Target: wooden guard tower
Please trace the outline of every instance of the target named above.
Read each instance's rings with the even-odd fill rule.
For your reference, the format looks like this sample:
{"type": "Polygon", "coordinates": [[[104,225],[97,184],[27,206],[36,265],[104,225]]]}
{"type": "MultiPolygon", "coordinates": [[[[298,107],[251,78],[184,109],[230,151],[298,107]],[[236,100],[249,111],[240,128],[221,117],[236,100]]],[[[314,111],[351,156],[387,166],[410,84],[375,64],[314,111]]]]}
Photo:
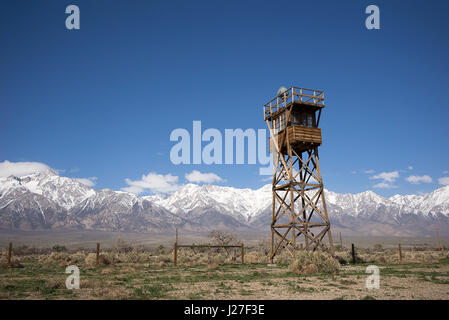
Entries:
{"type": "Polygon", "coordinates": [[[330,225],[325,200],[323,183],[319,165],[318,148],[322,142],[321,130],[319,124],[321,113],[324,106],[324,92],[320,91],[294,87],[286,88],[282,87],[275,98],[264,105],[264,117],[270,132],[270,151],[273,155],[274,171],[272,183],[272,212],[271,235],[271,263],[279,251],[285,248],[295,257],[295,253],[298,248],[309,250],[322,249],[334,254],[330,225]],[[328,243],[323,242],[327,233],[328,243]]]}

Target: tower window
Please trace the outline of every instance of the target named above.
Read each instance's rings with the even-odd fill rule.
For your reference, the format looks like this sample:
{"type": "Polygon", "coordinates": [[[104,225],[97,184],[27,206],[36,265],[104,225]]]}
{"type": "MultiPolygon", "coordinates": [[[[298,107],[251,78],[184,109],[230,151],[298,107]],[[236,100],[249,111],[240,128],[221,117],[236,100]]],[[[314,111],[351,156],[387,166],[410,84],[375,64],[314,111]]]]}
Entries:
{"type": "Polygon", "coordinates": [[[294,125],[300,125],[300,114],[301,113],[293,111],[295,112],[292,112],[291,117],[291,124],[294,125]]]}
{"type": "Polygon", "coordinates": [[[308,113],[304,113],[303,115],[302,113],[302,121],[301,125],[305,127],[313,127],[313,118],[312,114],[308,113]]]}
{"type": "Polygon", "coordinates": [[[280,118],[280,130],[283,130],[285,127],[285,112],[281,114],[279,120],[280,118]]]}

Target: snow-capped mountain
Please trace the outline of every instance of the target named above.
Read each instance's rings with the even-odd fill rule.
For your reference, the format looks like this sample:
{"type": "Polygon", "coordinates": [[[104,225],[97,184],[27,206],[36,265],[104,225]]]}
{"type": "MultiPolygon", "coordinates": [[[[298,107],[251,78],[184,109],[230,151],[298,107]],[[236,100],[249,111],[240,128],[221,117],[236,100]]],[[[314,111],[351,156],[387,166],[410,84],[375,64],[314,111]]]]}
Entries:
{"type": "Polygon", "coordinates": [[[152,202],[129,193],[107,189],[95,190],[74,179],[59,176],[53,172],[49,171],[20,177],[13,176],[0,178],[0,228],[29,230],[38,229],[71,229],[139,231],[162,231],[173,230],[177,227],[201,231],[201,227],[173,214],[160,206],[152,202]]]}
{"type": "MultiPolygon", "coordinates": [[[[255,190],[212,185],[201,185],[188,184],[171,194],[139,197],[130,193],[108,189],[96,190],[86,186],[75,179],[60,176],[50,171],[19,177],[12,176],[0,178],[0,228],[15,229],[65,229],[110,230],[153,232],[169,231],[177,228],[196,231],[205,231],[213,229],[250,230],[268,230],[271,222],[271,185],[267,185],[255,190]]],[[[343,230],[347,233],[368,235],[413,236],[433,234],[435,227],[440,228],[440,234],[449,234],[449,185],[427,194],[419,195],[398,195],[388,198],[383,197],[371,191],[354,194],[342,194],[325,190],[325,194],[329,217],[334,228],[343,230]]]]}
{"type": "Polygon", "coordinates": [[[420,195],[406,195],[404,196],[396,195],[390,198],[390,200],[400,205],[409,209],[415,210],[415,214],[423,214],[427,216],[433,216],[442,214],[449,217],[449,186],[444,186],[446,187],[439,188],[428,194],[420,195]]]}
{"type": "Polygon", "coordinates": [[[266,185],[259,189],[253,190],[248,188],[242,189],[212,185],[204,185],[200,186],[193,184],[187,184],[164,199],[162,198],[154,198],[153,201],[158,204],[174,213],[181,215],[186,215],[209,208],[213,208],[218,211],[222,212],[239,220],[249,221],[252,217],[256,216],[267,207],[271,205],[271,185],[266,185]]]}
{"type": "Polygon", "coordinates": [[[51,171],[44,172],[15,179],[15,181],[32,193],[38,194],[56,202],[59,205],[68,210],[69,210],[81,202],[95,194],[95,191],[74,179],[62,177],[51,171]]]}

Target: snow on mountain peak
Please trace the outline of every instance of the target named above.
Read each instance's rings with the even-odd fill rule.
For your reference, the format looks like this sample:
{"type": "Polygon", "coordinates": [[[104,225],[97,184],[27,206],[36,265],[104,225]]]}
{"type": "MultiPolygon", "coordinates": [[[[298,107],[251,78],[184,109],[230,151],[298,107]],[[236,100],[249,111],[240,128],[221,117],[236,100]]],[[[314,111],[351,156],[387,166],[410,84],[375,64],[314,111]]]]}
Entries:
{"type": "Polygon", "coordinates": [[[21,188],[32,193],[41,195],[54,201],[66,209],[70,209],[87,198],[95,194],[94,190],[71,178],[66,177],[62,177],[50,170],[47,171],[35,173],[23,176],[22,177],[10,176],[6,178],[0,178],[0,187],[1,197],[8,193],[12,189],[17,188],[21,188]]]}
{"type": "Polygon", "coordinates": [[[268,189],[265,186],[258,190],[248,189],[241,189],[230,187],[211,185],[203,185],[187,184],[164,199],[153,197],[155,202],[168,210],[178,214],[186,214],[195,210],[215,210],[221,212],[225,212],[234,217],[242,217],[247,220],[251,217],[256,215],[271,203],[271,196],[264,191],[268,189]]]}
{"type": "MultiPolygon", "coordinates": [[[[108,189],[95,190],[81,183],[75,179],[60,176],[52,172],[41,172],[18,177],[14,176],[0,177],[0,209],[4,208],[21,195],[29,193],[40,195],[69,211],[75,208],[79,211],[87,208],[110,207],[121,212],[128,212],[133,206],[144,207],[155,205],[175,214],[186,217],[207,212],[227,215],[246,223],[270,211],[272,203],[272,188],[271,184],[264,185],[257,189],[243,188],[236,188],[227,186],[186,184],[173,193],[140,197],[130,193],[108,189]]],[[[383,197],[370,190],[355,194],[347,193],[337,193],[325,189],[324,193],[331,219],[340,215],[359,217],[377,216],[382,217],[389,216],[394,219],[404,214],[411,214],[425,216],[435,216],[441,214],[449,217],[449,186],[445,186],[425,195],[395,195],[389,198],[383,197]]]]}

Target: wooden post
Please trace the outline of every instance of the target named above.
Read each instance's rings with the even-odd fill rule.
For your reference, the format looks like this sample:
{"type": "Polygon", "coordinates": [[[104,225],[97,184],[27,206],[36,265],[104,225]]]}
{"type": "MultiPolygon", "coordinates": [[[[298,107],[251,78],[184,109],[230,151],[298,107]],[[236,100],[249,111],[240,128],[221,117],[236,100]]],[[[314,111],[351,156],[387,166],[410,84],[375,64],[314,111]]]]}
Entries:
{"type": "Polygon", "coordinates": [[[96,264],[97,268],[99,266],[99,262],[100,248],[100,243],[97,243],[96,248],[96,264]]]}
{"type": "Polygon", "coordinates": [[[399,242],[398,246],[398,250],[399,262],[402,262],[402,254],[401,245],[399,242]]]}
{"type": "Polygon", "coordinates": [[[174,247],[174,266],[177,266],[177,256],[178,246],[177,242],[175,242],[174,247]]]}
{"type": "Polygon", "coordinates": [[[8,267],[11,267],[12,263],[11,265],[12,251],[12,242],[9,243],[8,254],[8,267]]]}
{"type": "Polygon", "coordinates": [[[176,227],[176,236],[174,246],[174,266],[177,266],[177,259],[178,243],[178,230],[176,227]]]}
{"type": "Polygon", "coordinates": [[[352,261],[355,265],[356,261],[356,256],[354,244],[352,242],[352,261]]]}
{"type": "Polygon", "coordinates": [[[241,247],[241,263],[244,264],[244,245],[242,242],[241,247]]]}

